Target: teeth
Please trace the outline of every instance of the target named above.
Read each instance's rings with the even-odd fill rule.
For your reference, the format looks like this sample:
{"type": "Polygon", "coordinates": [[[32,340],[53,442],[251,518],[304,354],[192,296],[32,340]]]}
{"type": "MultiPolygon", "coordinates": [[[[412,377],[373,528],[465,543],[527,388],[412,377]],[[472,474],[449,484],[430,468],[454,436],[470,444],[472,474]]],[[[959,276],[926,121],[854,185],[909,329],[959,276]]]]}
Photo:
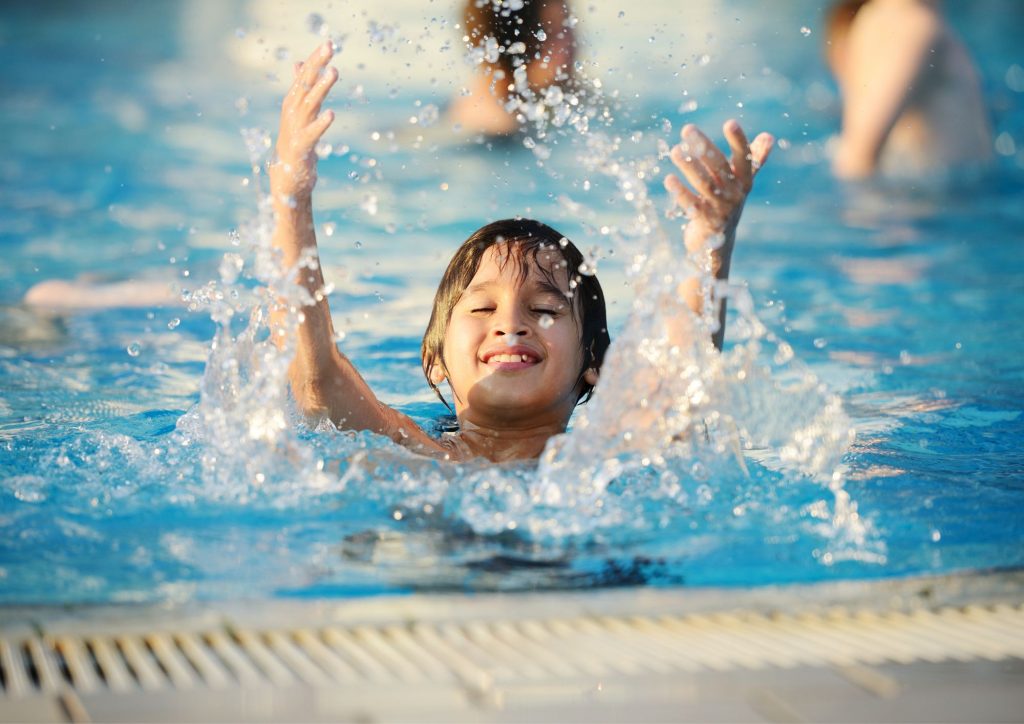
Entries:
{"type": "Polygon", "coordinates": [[[491,362],[504,363],[518,363],[530,361],[530,357],[526,355],[512,354],[501,354],[497,355],[493,355],[490,359],[491,362]]]}

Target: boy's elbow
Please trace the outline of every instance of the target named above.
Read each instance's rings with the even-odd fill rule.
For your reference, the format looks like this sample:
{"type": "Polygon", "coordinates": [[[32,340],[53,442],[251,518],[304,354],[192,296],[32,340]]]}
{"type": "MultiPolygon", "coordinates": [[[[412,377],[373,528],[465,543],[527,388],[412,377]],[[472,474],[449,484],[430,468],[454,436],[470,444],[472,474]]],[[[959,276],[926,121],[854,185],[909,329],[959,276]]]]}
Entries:
{"type": "Polygon", "coordinates": [[[325,393],[323,385],[316,380],[308,379],[291,379],[291,391],[298,411],[306,418],[310,420],[319,420],[329,416],[328,397],[325,393]]]}

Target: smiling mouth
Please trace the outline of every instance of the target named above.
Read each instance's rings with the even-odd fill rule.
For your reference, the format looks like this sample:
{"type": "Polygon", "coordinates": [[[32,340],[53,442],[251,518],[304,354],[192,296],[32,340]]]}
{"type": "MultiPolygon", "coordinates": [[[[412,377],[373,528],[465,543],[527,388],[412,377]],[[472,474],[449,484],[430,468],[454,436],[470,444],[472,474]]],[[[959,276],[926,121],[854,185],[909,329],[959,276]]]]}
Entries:
{"type": "Polygon", "coordinates": [[[539,363],[540,359],[533,355],[526,353],[503,353],[488,355],[484,361],[490,367],[500,370],[516,370],[531,367],[539,363]]]}

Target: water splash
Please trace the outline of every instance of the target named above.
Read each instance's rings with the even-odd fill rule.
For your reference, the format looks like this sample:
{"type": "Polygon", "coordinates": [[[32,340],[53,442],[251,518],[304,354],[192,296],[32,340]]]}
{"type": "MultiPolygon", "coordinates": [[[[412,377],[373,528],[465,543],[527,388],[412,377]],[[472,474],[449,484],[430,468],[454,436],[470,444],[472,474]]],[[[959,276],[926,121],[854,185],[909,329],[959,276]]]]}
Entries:
{"type": "MultiPolygon", "coordinates": [[[[622,207],[613,218],[599,219],[588,202],[564,193],[558,202],[590,227],[602,244],[591,249],[581,274],[595,273],[603,247],[625,259],[634,295],[629,318],[606,357],[598,394],[578,412],[570,432],[552,439],[536,465],[447,464],[418,457],[373,434],[340,433],[327,423],[312,432],[299,424],[288,395],[287,371],[292,333],[310,296],[291,282],[297,270],[281,270],[270,245],[272,220],[264,189],[257,217],[240,233],[242,248],[225,256],[218,281],[188,293],[190,308],[207,310],[217,327],[202,382],[200,402],[178,422],[173,445],[196,471],[195,496],[241,503],[307,507],[327,495],[338,507],[357,511],[368,527],[402,526],[439,531],[443,536],[478,535],[549,559],[596,546],[614,546],[619,550],[666,535],[696,550],[728,545],[745,531],[796,527],[815,542],[818,560],[827,565],[849,558],[883,561],[885,549],[844,489],[842,461],[853,434],[840,402],[756,316],[751,298],[742,285],[711,282],[708,258],[686,257],[676,228],[669,234],[647,187],[662,175],[668,145],[640,129],[615,131],[629,116],[614,93],[606,94],[601,80],[583,75],[542,90],[531,89],[519,64],[506,107],[521,122],[524,143],[540,169],[562,179],[562,188],[588,191],[598,178],[612,185],[622,207]],[[727,300],[735,313],[727,352],[719,354],[709,342],[717,318],[714,300],[727,300]],[[680,297],[679,284],[694,276],[701,280],[705,314],[693,315],[680,297]],[[279,306],[293,310],[279,339],[270,331],[269,312],[279,306]],[[575,160],[571,168],[560,162],[569,153],[575,160]]],[[[244,133],[254,171],[262,168],[271,144],[265,133],[244,133]]],[[[367,193],[360,205],[369,216],[377,212],[377,196],[367,193]]],[[[471,60],[482,62],[499,50],[485,45],[471,60]]],[[[308,267],[317,262],[306,256],[297,266],[308,267]]]]}

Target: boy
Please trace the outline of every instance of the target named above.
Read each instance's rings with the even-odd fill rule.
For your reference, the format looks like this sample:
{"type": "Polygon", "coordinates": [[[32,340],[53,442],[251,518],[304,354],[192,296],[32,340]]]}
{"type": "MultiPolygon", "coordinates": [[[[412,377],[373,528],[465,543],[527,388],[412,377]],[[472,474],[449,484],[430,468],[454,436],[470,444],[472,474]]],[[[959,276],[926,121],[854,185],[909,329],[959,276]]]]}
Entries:
{"type": "MultiPolygon", "coordinates": [[[[299,409],[310,418],[328,418],[341,428],[374,431],[423,454],[454,460],[482,457],[495,461],[538,458],[549,438],[565,431],[575,405],[597,385],[601,361],[608,344],[603,295],[595,278],[575,275],[583,258],[575,246],[551,228],[530,220],[510,220],[485,226],[469,238],[455,254],[440,285],[423,345],[423,367],[432,388],[447,380],[453,395],[459,431],[438,441],[419,428],[410,418],[380,402],[349,360],[337,349],[321,268],[300,270],[297,281],[317,301],[301,310],[294,357],[288,374],[299,409]]],[[[724,129],[733,154],[730,161],[692,125],[682,129],[683,142],[672,150],[672,159],[696,191],[689,190],[678,177],[670,175],[664,184],[690,218],[684,240],[690,253],[710,253],[717,278],[727,278],[736,227],[754,175],[770,151],[774,139],[763,133],[749,146],[737,122],[729,120],[724,129]],[[708,249],[710,237],[720,235],[723,241],[713,252],[708,249]]],[[[293,267],[304,253],[316,250],[311,198],[316,179],[315,145],[334,119],[333,111],[319,109],[339,73],[328,65],[333,51],[327,42],[295,69],[295,80],[284,101],[275,159],[269,170],[276,221],[273,242],[287,268],[293,267]]],[[[700,311],[695,280],[680,291],[694,311],[700,311]]],[[[276,328],[283,329],[284,308],[275,311],[276,328]]]]}

